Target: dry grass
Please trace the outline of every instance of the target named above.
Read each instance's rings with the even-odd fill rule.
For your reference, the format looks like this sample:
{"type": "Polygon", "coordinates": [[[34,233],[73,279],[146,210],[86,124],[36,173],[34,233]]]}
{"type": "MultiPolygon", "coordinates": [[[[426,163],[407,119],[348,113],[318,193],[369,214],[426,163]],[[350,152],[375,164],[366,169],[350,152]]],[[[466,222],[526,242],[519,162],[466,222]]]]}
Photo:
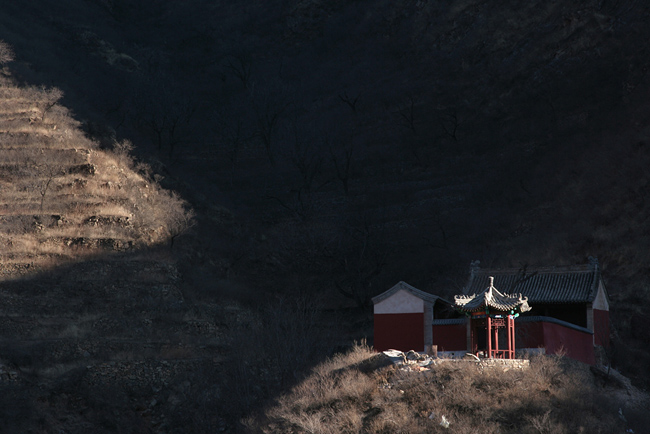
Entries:
{"type": "Polygon", "coordinates": [[[6,254],[29,255],[38,263],[38,256],[51,257],[58,255],[85,256],[89,250],[111,248],[115,246],[144,246],[172,240],[192,224],[192,213],[181,198],[164,190],[144,170],[144,175],[137,172],[130,152],[134,147],[128,142],[116,143],[114,152],[101,150],[81,132],[79,122],[73,119],[66,108],[57,103],[63,93],[56,88],[19,87],[6,79],[0,88],[0,146],[3,150],[3,159],[0,168],[0,238],[6,254]],[[117,244],[106,241],[96,242],[92,240],[119,240],[117,244]],[[80,242],[81,237],[88,242],[80,242]]]}
{"type": "Polygon", "coordinates": [[[358,362],[369,359],[375,355],[367,346],[357,346],[350,354],[336,357],[316,367],[308,378],[280,398],[260,416],[248,418],[245,423],[250,432],[269,433],[489,433],[624,433],[628,427],[618,415],[618,409],[627,405],[613,398],[610,390],[597,387],[587,366],[559,357],[539,356],[531,359],[529,369],[504,371],[499,369],[481,368],[472,363],[443,363],[431,371],[422,373],[400,370],[392,366],[363,373],[358,362]],[[449,423],[448,428],[442,425],[443,416],[449,423]]]}

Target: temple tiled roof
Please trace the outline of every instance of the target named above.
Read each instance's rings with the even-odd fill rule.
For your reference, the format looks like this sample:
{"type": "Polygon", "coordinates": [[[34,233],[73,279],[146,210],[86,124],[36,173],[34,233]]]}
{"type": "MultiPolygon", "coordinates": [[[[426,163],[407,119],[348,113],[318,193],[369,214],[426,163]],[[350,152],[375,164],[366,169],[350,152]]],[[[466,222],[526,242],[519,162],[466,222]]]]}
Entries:
{"type": "Polygon", "coordinates": [[[492,277],[490,277],[488,284],[490,285],[480,293],[471,295],[455,295],[455,304],[458,309],[468,312],[473,312],[485,309],[486,307],[500,311],[508,311],[525,312],[531,309],[527,302],[527,299],[520,294],[503,294],[494,287],[492,277]]]}
{"type": "Polygon", "coordinates": [[[464,291],[465,294],[472,294],[483,290],[488,284],[490,275],[494,277],[494,285],[507,293],[520,293],[527,297],[531,304],[546,303],[588,303],[593,301],[596,296],[600,279],[600,271],[596,260],[592,259],[590,264],[581,266],[554,268],[529,268],[525,270],[509,269],[483,269],[473,266],[469,282],[464,291]]]}

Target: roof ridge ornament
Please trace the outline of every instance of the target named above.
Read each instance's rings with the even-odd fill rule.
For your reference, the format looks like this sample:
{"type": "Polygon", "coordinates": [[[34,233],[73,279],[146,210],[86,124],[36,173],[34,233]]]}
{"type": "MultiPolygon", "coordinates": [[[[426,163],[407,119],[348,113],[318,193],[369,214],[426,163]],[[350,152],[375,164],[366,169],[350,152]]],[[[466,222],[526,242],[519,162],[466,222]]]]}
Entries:
{"type": "Polygon", "coordinates": [[[525,312],[531,310],[527,302],[527,298],[520,293],[516,294],[503,294],[494,287],[494,277],[489,275],[489,286],[480,293],[471,295],[458,295],[454,296],[456,308],[468,312],[475,312],[483,309],[492,308],[503,311],[512,311],[525,312]]]}
{"type": "Polygon", "coordinates": [[[494,296],[492,292],[493,288],[496,292],[496,289],[493,285],[494,277],[490,275],[489,280],[489,285],[486,289],[484,297],[487,305],[493,304],[492,303],[494,299],[494,296]]]}

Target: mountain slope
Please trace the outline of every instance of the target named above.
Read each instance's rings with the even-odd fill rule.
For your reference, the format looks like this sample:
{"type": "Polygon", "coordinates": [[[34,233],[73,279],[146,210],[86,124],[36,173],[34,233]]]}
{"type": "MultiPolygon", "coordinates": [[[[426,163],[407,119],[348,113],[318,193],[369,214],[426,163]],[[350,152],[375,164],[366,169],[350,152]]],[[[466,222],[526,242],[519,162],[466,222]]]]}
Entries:
{"type": "Polygon", "coordinates": [[[8,413],[0,419],[0,428],[6,432],[27,432],[31,430],[78,432],[113,432],[113,426],[150,426],[153,413],[159,425],[175,415],[168,403],[142,414],[156,394],[151,388],[168,395],[168,386],[187,380],[186,372],[214,367],[226,341],[220,335],[217,315],[224,322],[232,314],[207,304],[198,310],[185,303],[171,242],[192,224],[192,213],[177,195],[164,190],[151,177],[147,166],[134,167],[127,142],[115,143],[115,151],[102,150],[79,129],[79,125],[57,101],[61,95],[59,90],[18,86],[5,69],[0,86],[0,240],[2,247],[0,262],[0,387],[8,413]],[[106,425],[110,411],[114,422],[106,425]],[[126,399],[124,393],[139,393],[126,399]]]}
{"type": "MultiPolygon", "coordinates": [[[[237,2],[192,0],[182,2],[105,0],[32,1],[27,5],[1,0],[0,36],[12,44],[17,56],[10,68],[26,86],[44,83],[64,89],[64,102],[83,122],[85,132],[107,148],[126,137],[136,144],[135,155],[152,165],[165,186],[180,190],[198,212],[196,232],[174,248],[185,307],[192,299],[195,319],[209,329],[237,328],[217,306],[234,300],[265,311],[274,297],[319,299],[326,309],[340,344],[372,334],[368,299],[402,280],[439,295],[452,296],[466,282],[469,262],[479,258],[484,266],[565,265],[585,262],[588,256],[598,256],[612,300],[614,364],[641,381],[647,381],[650,358],[646,328],[648,303],[646,177],[648,163],[650,8],[635,0],[487,3],[479,0],[431,1],[362,1],[286,0],[237,2]]],[[[71,224],[97,243],[106,239],[146,244],[147,237],[118,222],[134,205],[127,200],[112,207],[80,213],[71,224]],[[110,236],[91,225],[104,213],[110,236]]],[[[275,378],[261,386],[249,380],[239,410],[275,393],[275,378]]],[[[33,186],[30,213],[7,224],[27,226],[40,211],[42,194],[33,186]]],[[[258,361],[230,378],[255,378],[266,366],[258,361]]],[[[260,338],[279,335],[259,321],[250,325],[260,338]]],[[[135,329],[136,302],[120,330],[135,329]]],[[[52,233],[56,243],[68,235],[57,224],[52,233]]],[[[104,272],[117,276],[139,274],[118,268],[104,272]]],[[[44,194],[43,209],[54,204],[50,190],[44,194]]],[[[45,236],[35,232],[24,239],[39,243],[45,236]]],[[[164,309],[179,308],[178,297],[172,297],[164,309]]],[[[142,288],[137,301],[154,302],[142,288]]],[[[277,321],[278,328],[299,329],[277,321]]],[[[155,217],[142,227],[155,228],[155,217]]],[[[51,219],[38,224],[53,227],[51,219]]]]}

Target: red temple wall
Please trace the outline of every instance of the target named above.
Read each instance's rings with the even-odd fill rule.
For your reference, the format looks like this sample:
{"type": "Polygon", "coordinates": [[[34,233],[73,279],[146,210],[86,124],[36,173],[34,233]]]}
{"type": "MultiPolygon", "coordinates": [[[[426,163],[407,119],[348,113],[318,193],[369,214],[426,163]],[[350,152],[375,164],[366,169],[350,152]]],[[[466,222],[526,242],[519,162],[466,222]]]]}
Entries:
{"type": "Polygon", "coordinates": [[[396,349],[402,351],[412,350],[419,351],[424,351],[424,313],[398,313],[396,314],[374,314],[374,348],[378,351],[384,351],[390,349],[396,349]]]}
{"type": "Polygon", "coordinates": [[[593,345],[593,335],[556,324],[547,322],[543,322],[544,332],[544,339],[547,354],[555,354],[561,351],[565,352],[567,356],[576,360],[589,364],[595,364],[595,355],[593,345]]]}
{"type": "Polygon", "coordinates": [[[544,347],[544,332],[542,322],[515,322],[516,349],[525,348],[535,348],[544,347]]]}
{"type": "MultiPolygon", "coordinates": [[[[590,364],[595,364],[594,341],[594,335],[555,323],[544,320],[531,322],[521,322],[515,321],[516,349],[544,347],[547,354],[556,354],[562,349],[568,357],[590,364]]],[[[389,349],[424,351],[424,313],[401,313],[399,314],[374,314],[374,346],[377,351],[384,351],[389,349]]],[[[432,343],[438,346],[438,351],[462,351],[466,349],[466,323],[458,324],[432,325],[433,339],[432,343]]],[[[606,311],[595,312],[595,324],[603,324],[609,319],[606,311]]]]}
{"type": "Polygon", "coordinates": [[[610,344],[610,334],[609,311],[595,309],[593,310],[594,328],[594,344],[603,346],[608,348],[610,344]]]}
{"type": "Polygon", "coordinates": [[[544,347],[547,354],[557,354],[562,348],[568,357],[590,364],[595,364],[595,355],[593,345],[593,335],[554,323],[545,321],[538,321],[534,322],[515,322],[516,338],[516,349],[529,348],[535,348],[544,347]]]}
{"type": "Polygon", "coordinates": [[[433,325],[433,345],[438,345],[438,351],[463,351],[467,349],[466,337],[467,335],[467,327],[465,323],[461,324],[433,325]]]}

